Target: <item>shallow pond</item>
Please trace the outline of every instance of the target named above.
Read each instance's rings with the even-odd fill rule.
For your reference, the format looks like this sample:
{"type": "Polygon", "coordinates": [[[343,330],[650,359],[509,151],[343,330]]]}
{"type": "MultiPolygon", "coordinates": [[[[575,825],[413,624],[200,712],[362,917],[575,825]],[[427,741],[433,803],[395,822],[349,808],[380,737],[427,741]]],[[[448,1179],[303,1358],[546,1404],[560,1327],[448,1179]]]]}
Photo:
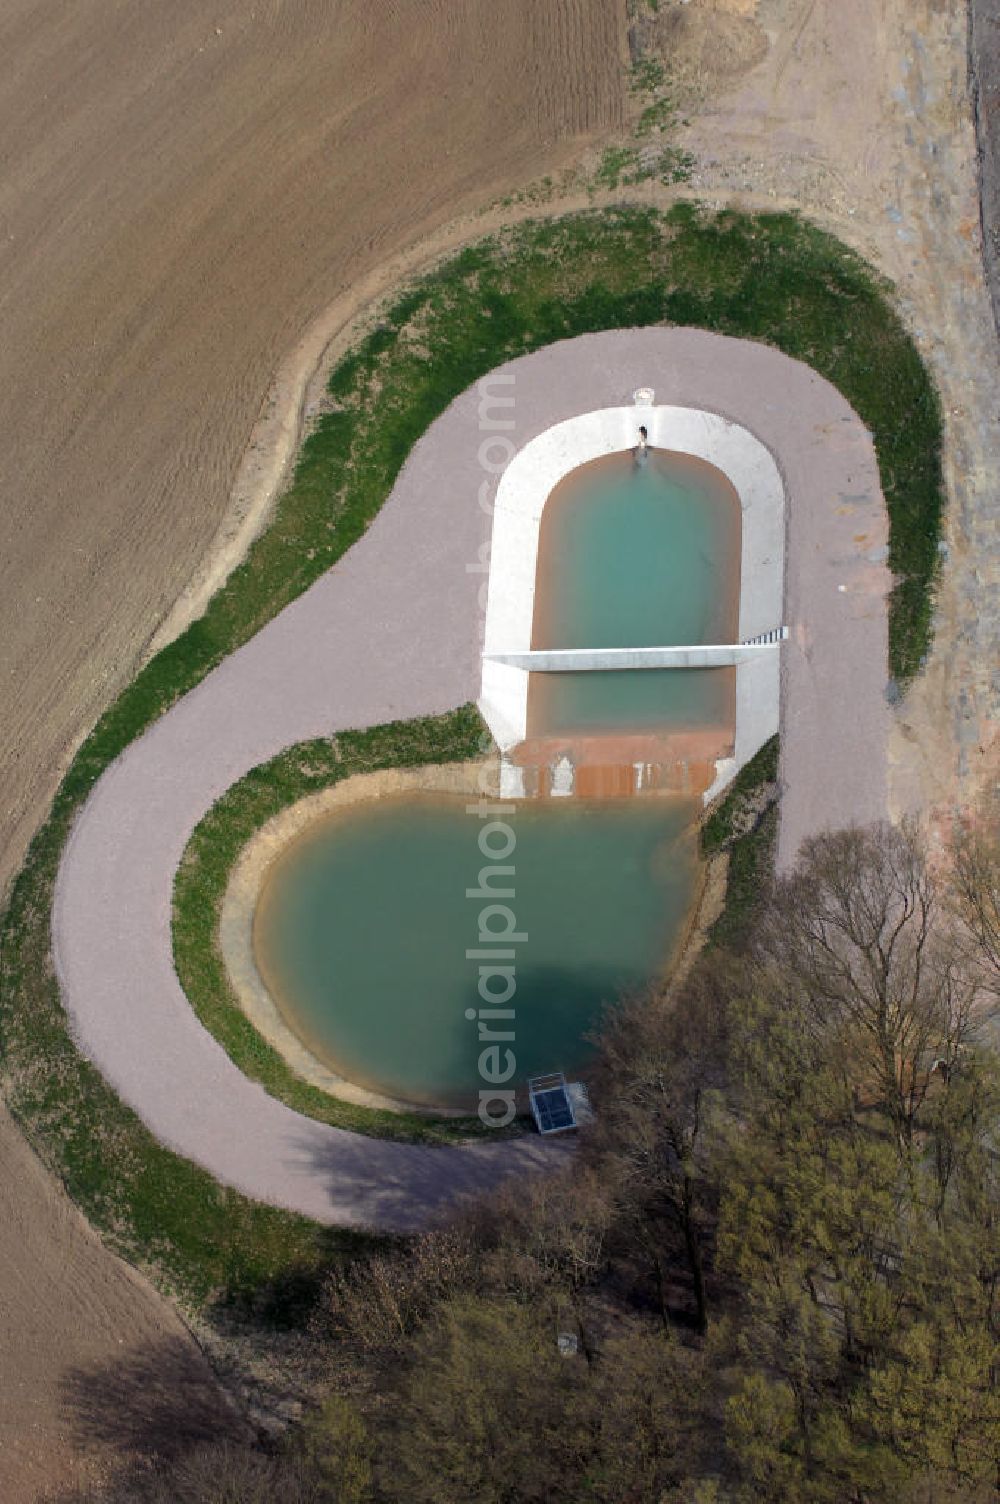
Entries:
{"type": "Polygon", "coordinates": [[[460,798],[417,795],[360,804],[316,824],[276,862],[258,905],[253,939],[258,967],[288,1023],[320,1060],[351,1081],[410,1102],[451,1106],[474,1105],[481,1087],[479,1010],[498,1004],[515,1015],[485,1025],[515,1036],[502,1044],[516,1060],[515,1087],[532,1074],[582,1066],[591,1050],[586,1037],[597,1025],[605,1005],[650,981],[666,964],[688,913],[697,862],[691,828],[697,807],[684,799],[520,802],[491,827],[460,798]],[[522,940],[480,938],[480,928],[501,934],[512,927],[522,940]],[[481,966],[497,972],[483,984],[491,1002],[480,995],[481,966]],[[509,957],[469,955],[481,950],[511,952],[509,957]],[[513,980],[513,998],[502,997],[513,980]]]}

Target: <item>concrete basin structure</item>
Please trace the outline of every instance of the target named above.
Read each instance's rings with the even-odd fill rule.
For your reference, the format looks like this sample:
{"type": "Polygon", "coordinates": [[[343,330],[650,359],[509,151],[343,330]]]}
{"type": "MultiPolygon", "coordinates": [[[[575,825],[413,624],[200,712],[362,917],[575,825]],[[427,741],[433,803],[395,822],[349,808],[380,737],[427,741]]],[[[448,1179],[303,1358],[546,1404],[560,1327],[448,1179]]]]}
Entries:
{"type": "MultiPolygon", "coordinates": [[[[717,760],[715,778],[703,798],[714,798],[779,728],[780,688],[779,638],[774,635],[784,620],[785,490],[775,457],[747,427],[717,413],[679,405],[653,405],[653,388],[639,388],[635,402],[579,414],[552,426],[520,450],[505,469],[497,490],[491,548],[480,708],[502,752],[509,752],[528,736],[528,672],[581,671],[666,667],[736,667],[736,722],[733,754],[717,760]],[[742,539],[739,596],[739,644],[711,646],[655,645],[627,649],[531,651],[540,524],[544,507],[555,487],[574,471],[596,459],[648,446],[695,457],[714,466],[732,483],[740,502],[742,539]],[[765,643],[749,643],[760,636],[774,639],[765,643]]],[[[501,794],[513,798],[525,792],[522,769],[506,761],[502,767],[501,794]]]]}

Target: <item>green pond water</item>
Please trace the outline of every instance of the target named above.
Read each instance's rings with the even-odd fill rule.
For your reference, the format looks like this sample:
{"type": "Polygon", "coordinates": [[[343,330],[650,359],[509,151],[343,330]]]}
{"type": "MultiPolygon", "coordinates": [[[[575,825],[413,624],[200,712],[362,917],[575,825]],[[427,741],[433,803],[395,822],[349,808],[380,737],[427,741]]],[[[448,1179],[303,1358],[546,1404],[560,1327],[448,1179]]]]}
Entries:
{"type": "MultiPolygon", "coordinates": [[[[530,1074],[583,1066],[591,1049],[585,1037],[598,1024],[604,1005],[653,978],[667,961],[689,907],[696,860],[690,829],[696,806],[685,800],[520,802],[506,820],[516,845],[503,857],[510,836],[495,828],[485,839],[497,859],[482,854],[478,840],[486,824],[457,797],[409,796],[364,803],[316,825],[279,859],[258,907],[253,936],[258,967],[291,1027],[322,1061],[352,1081],[413,1103],[474,1106],[480,1089],[478,1019],[466,1013],[490,1006],[479,996],[480,965],[492,965],[465,952],[495,947],[514,950],[514,1021],[490,1024],[514,1032],[515,1087],[530,1074]],[[523,942],[480,941],[480,925],[489,902],[508,907],[523,942]],[[468,897],[484,868],[493,871],[492,887],[514,887],[514,897],[468,897]],[[513,864],[513,877],[495,870],[513,864]]],[[[486,928],[509,929],[511,920],[498,912],[485,918],[486,928]]],[[[510,983],[501,975],[485,983],[495,996],[510,983]]]]}
{"type": "MultiPolygon", "coordinates": [[[[741,524],[739,500],[729,481],[716,468],[687,456],[656,450],[641,467],[628,455],[618,455],[579,468],[556,488],[545,505],[540,529],[532,646],[538,649],[688,645],[734,641],[737,623],[741,524]]],[[[712,669],[533,674],[529,701],[530,733],[694,727],[724,723],[730,717],[733,680],[730,671],[712,669]]]]}

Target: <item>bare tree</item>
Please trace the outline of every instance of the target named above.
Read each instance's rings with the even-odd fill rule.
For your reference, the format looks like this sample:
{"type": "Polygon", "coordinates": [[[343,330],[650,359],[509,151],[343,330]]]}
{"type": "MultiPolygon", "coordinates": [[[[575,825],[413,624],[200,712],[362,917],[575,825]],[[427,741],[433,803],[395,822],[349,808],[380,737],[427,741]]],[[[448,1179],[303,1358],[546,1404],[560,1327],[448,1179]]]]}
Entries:
{"type": "Polygon", "coordinates": [[[461,1222],[419,1235],[408,1243],[333,1268],[327,1275],[313,1324],[317,1333],[345,1339],[362,1351],[387,1353],[402,1350],[438,1302],[474,1282],[477,1255],[467,1226],[461,1222]]]}
{"type": "Polygon", "coordinates": [[[958,915],[979,951],[986,969],[988,985],[1000,993],[1000,816],[990,813],[982,820],[958,830],[953,847],[953,883],[958,915]]]}
{"type": "Polygon", "coordinates": [[[534,1178],[528,1185],[509,1182],[501,1186],[496,1195],[473,1212],[477,1244],[489,1250],[484,1259],[484,1271],[493,1287],[512,1293],[529,1293],[546,1285],[557,1285],[572,1293],[578,1291],[596,1277],[606,1261],[605,1240],[614,1212],[614,1190],[585,1165],[572,1164],[551,1174],[534,1178]]]}
{"type": "Polygon", "coordinates": [[[890,1118],[901,1148],[911,1143],[915,1120],[937,1069],[948,1075],[996,1002],[983,985],[983,974],[953,919],[942,879],[931,870],[921,838],[913,827],[882,824],[866,830],[854,828],[813,839],[805,845],[796,873],[778,884],[758,939],[756,960],[777,974],[771,979],[795,991],[808,1027],[840,1048],[863,1089],[872,1089],[890,1118]]]}
{"type": "Polygon", "coordinates": [[[721,958],[702,961],[676,995],[655,992],[619,1007],[610,1015],[603,1033],[597,1086],[599,1111],[595,1147],[603,1162],[603,1175],[617,1185],[621,1196],[630,1203],[648,1248],[660,1294],[661,1313],[666,1320],[662,1236],[666,1224],[679,1231],[691,1279],[699,1329],[704,1331],[709,1317],[704,1268],[704,1246],[709,1182],[707,1140],[710,1102],[726,1076],[727,982],[721,958]]]}

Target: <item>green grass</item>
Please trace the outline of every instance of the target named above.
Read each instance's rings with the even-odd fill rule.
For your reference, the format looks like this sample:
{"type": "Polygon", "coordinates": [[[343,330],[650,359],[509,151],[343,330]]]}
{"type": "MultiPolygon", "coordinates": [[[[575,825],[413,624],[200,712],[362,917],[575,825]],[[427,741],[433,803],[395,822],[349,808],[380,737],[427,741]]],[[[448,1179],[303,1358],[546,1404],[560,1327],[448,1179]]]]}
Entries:
{"type": "Polygon", "coordinates": [[[653,55],[647,55],[638,59],[632,64],[630,72],[630,91],[635,94],[654,94],[663,87],[666,81],[666,68],[662,59],[653,55]]]}
{"type": "Polygon", "coordinates": [[[883,284],[863,262],[834,238],[790,215],[711,214],[688,202],[666,212],[625,207],[521,225],[465,250],[399,296],[376,328],[339,362],[329,381],[334,404],[305,442],[293,479],[267,528],[199,620],[144,668],[94,728],[72,763],[12,892],[0,935],[0,1043],[8,1102],[41,1152],[114,1246],[200,1299],[217,1289],[245,1289],[324,1256],[346,1240],[220,1189],[205,1175],[159,1146],[72,1045],[50,963],[50,909],[56,869],[72,820],[98,777],[135,736],[329,568],[373,521],[415,440],[461,391],[500,362],[584,332],[651,324],[688,324],[769,343],[813,367],[839,388],[873,433],[890,517],[890,563],[899,580],[889,610],[892,673],[904,681],[916,671],[928,645],[942,498],[939,405],[930,380],[883,284]]]}
{"type": "Polygon", "coordinates": [[[732,844],[737,826],[737,817],[747,798],[763,785],[777,782],[779,757],[779,736],[774,736],[759,749],[752,759],[741,768],[725,793],[703,824],[700,837],[702,853],[706,857],[715,854],[732,844]]]}
{"type": "MultiPolygon", "coordinates": [[[[667,187],[690,179],[693,160],[689,153],[667,143],[641,147],[636,145],[613,146],[606,148],[593,177],[593,187],[611,191],[623,186],[632,186],[655,178],[667,187]]],[[[638,136],[648,136],[671,112],[664,102],[663,109],[658,105],[650,107],[641,117],[637,131],[638,136]]]]}
{"type": "Polygon", "coordinates": [[[744,829],[745,821],[740,818],[759,789],[778,780],[779,738],[775,736],[769,740],[739,772],[725,795],[703,824],[700,836],[702,854],[707,858],[727,850],[729,855],[725,900],[722,912],[709,930],[709,944],[737,951],[747,933],[755,911],[766,895],[773,873],[777,826],[777,803],[773,800],[749,829],[744,829]]]}
{"type": "Polygon", "coordinates": [[[111,1247],[150,1272],[160,1284],[194,1305],[249,1295],[290,1271],[316,1269],[368,1242],[359,1235],[322,1228],[307,1219],[258,1204],[217,1184],[210,1175],[160,1145],[75,1048],[67,1028],[49,958],[49,912],[54,871],[76,804],[60,793],[54,812],[36,839],[5,918],[2,955],[4,1094],[37,1148],[111,1247]]]}
{"type": "Polygon", "coordinates": [[[242,1070],[291,1107],[321,1121],[382,1137],[415,1141],[451,1141],[491,1133],[477,1117],[453,1119],[375,1110],[340,1101],[299,1078],[249,1022],[232,990],[216,940],[219,913],[233,865],[248,840],[275,814],[307,795],[329,787],[348,776],[386,768],[405,768],[477,758],[491,739],[475,707],[469,706],[443,716],[403,722],[296,745],[254,770],[230,788],[198,825],[188,844],[175,882],[173,925],[174,958],[180,982],[200,1019],[242,1070]]]}
{"type": "MultiPolygon", "coordinates": [[[[635,127],[636,137],[644,138],[656,131],[664,131],[674,122],[676,111],[670,97],[661,97],[643,108],[635,127]]],[[[687,157],[688,166],[692,160],[687,157]]]]}

